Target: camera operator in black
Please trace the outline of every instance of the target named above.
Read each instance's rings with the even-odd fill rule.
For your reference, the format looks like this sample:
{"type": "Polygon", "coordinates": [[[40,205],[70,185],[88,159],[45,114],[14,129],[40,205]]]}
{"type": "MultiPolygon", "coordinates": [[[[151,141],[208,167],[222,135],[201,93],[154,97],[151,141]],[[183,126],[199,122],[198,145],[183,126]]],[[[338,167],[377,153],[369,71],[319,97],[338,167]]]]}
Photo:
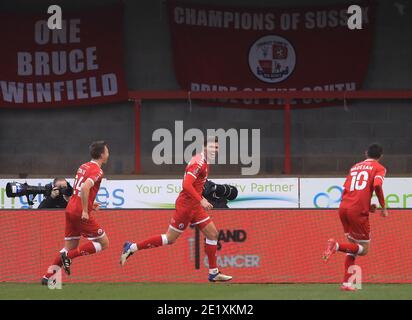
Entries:
{"type": "Polygon", "coordinates": [[[208,179],[204,185],[203,193],[203,197],[207,199],[209,203],[211,203],[214,208],[229,208],[227,205],[228,201],[236,199],[238,192],[237,188],[233,186],[226,184],[216,184],[208,179]]]}
{"type": "Polygon", "coordinates": [[[52,184],[52,189],[50,195],[45,197],[41,203],[39,204],[38,209],[51,208],[66,208],[71,195],[72,195],[73,189],[69,183],[63,178],[55,178],[52,184]]]}

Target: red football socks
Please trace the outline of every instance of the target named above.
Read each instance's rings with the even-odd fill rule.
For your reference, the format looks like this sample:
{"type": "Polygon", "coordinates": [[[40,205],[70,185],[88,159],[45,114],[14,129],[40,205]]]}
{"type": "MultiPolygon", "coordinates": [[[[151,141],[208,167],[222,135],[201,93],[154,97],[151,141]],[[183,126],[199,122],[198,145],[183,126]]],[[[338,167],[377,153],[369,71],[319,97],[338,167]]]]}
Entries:
{"type": "Polygon", "coordinates": [[[344,274],[343,283],[348,283],[349,281],[350,276],[351,278],[352,273],[349,273],[349,268],[353,265],[355,264],[355,260],[356,256],[351,254],[349,254],[346,256],[345,263],[345,269],[344,274]]]}
{"type": "MultiPolygon", "coordinates": [[[[59,253],[54,260],[52,264],[52,266],[56,266],[61,267],[62,265],[61,259],[60,252],[59,253]]],[[[54,274],[53,270],[52,272],[47,272],[44,276],[44,277],[49,278],[54,274]]],[[[48,271],[50,271],[49,269],[48,271]]]]}
{"type": "Polygon", "coordinates": [[[93,243],[93,242],[90,241],[86,243],[75,249],[69,250],[67,254],[68,258],[73,259],[80,256],[88,255],[96,253],[96,249],[93,243]]]}
{"type": "MultiPolygon", "coordinates": [[[[76,257],[93,254],[102,250],[101,244],[97,242],[94,242],[90,241],[86,243],[77,248],[67,251],[67,257],[71,259],[78,258],[76,257]]],[[[61,257],[61,251],[56,257],[54,261],[53,260],[53,265],[60,267],[62,266],[61,257]]],[[[47,273],[43,276],[49,278],[55,273],[54,269],[53,271],[49,269],[47,273]]]]}
{"type": "Polygon", "coordinates": [[[156,236],[152,237],[145,240],[141,242],[137,243],[137,246],[138,250],[147,249],[158,247],[163,245],[163,242],[161,234],[156,236]]]}
{"type": "Polygon", "coordinates": [[[357,244],[353,243],[339,243],[339,246],[338,251],[344,252],[347,253],[357,254],[360,248],[361,247],[357,244]]]}
{"type": "Polygon", "coordinates": [[[216,255],[217,251],[217,241],[210,240],[206,239],[205,248],[205,252],[208,258],[209,269],[213,269],[217,268],[217,259],[216,255]]]}

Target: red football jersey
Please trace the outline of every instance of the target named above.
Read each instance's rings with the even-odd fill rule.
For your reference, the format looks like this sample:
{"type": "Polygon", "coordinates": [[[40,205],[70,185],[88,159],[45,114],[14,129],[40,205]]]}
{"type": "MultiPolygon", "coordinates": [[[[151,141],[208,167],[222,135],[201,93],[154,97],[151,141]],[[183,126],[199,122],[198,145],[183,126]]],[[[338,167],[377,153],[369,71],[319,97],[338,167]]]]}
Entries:
{"type": "Polygon", "coordinates": [[[81,165],[77,171],[74,184],[73,190],[73,194],[66,208],[66,212],[81,214],[83,209],[80,196],[81,188],[83,184],[86,180],[90,180],[93,184],[92,188],[90,189],[88,203],[88,212],[92,211],[94,201],[100,187],[101,181],[103,176],[103,172],[99,165],[95,161],[91,161],[81,165]]]}
{"type": "MultiPolygon", "coordinates": [[[[354,209],[363,212],[369,212],[371,199],[376,186],[381,186],[384,180],[386,169],[377,161],[373,159],[366,159],[366,160],[356,164],[351,168],[344,184],[344,188],[342,196],[342,200],[340,206],[341,208],[354,209]]],[[[382,197],[383,199],[383,192],[382,197]]]]}
{"type": "MultiPolygon", "coordinates": [[[[208,176],[208,165],[205,157],[203,152],[192,157],[185,170],[185,176],[183,182],[186,176],[190,175],[196,179],[193,184],[195,190],[201,197],[203,190],[203,188],[208,176]]],[[[179,196],[189,200],[195,200],[186,190],[182,190],[179,196]]]]}

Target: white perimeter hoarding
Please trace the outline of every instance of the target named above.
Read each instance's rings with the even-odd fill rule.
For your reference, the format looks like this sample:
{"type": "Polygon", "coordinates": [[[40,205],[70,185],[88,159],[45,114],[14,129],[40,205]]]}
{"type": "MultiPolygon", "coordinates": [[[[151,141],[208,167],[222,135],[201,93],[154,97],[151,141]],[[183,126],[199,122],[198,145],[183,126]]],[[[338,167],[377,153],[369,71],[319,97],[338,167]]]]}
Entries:
{"type": "MultiPolygon", "coordinates": [[[[109,180],[103,179],[101,186],[96,199],[100,204],[102,208],[174,208],[174,203],[181,189],[182,180],[178,179],[146,180],[109,180]]],[[[238,188],[238,196],[236,200],[229,203],[229,207],[234,208],[298,208],[298,178],[261,178],[259,179],[212,179],[216,183],[224,183],[234,185],[238,188]]],[[[25,197],[18,197],[13,199],[7,198],[5,190],[7,182],[16,181],[22,183],[26,182],[30,185],[44,185],[51,182],[51,179],[0,179],[0,209],[19,209],[28,207],[27,201],[25,197]]],[[[43,198],[42,196],[36,196],[35,209],[43,198]]],[[[72,184],[74,179],[66,179],[72,184]]]]}
{"type": "MultiPolygon", "coordinates": [[[[339,208],[345,178],[300,178],[300,208],[339,208]]],[[[390,208],[412,208],[412,178],[385,178],[383,185],[384,194],[387,205],[390,208]]],[[[378,198],[374,195],[372,199],[372,203],[379,205],[378,198]]]]}
{"type": "MultiPolygon", "coordinates": [[[[239,190],[238,198],[234,201],[229,202],[229,207],[236,208],[338,208],[340,203],[344,178],[269,178],[249,179],[242,178],[238,179],[212,179],[216,183],[225,183],[235,185],[239,190]]],[[[178,179],[146,180],[103,180],[96,199],[100,203],[102,208],[174,208],[174,203],[181,189],[182,180],[178,179]]],[[[383,184],[386,202],[389,208],[412,208],[412,178],[386,178],[383,184]]],[[[26,182],[31,185],[44,185],[51,182],[51,179],[0,179],[0,209],[19,209],[28,207],[26,197],[20,197],[12,199],[6,197],[5,187],[7,182],[15,181],[22,183],[26,182]]],[[[42,195],[36,197],[34,208],[37,207],[42,198],[42,195]]],[[[378,204],[377,197],[373,196],[372,203],[378,204]]],[[[67,179],[71,184],[73,179],[67,179]]]]}

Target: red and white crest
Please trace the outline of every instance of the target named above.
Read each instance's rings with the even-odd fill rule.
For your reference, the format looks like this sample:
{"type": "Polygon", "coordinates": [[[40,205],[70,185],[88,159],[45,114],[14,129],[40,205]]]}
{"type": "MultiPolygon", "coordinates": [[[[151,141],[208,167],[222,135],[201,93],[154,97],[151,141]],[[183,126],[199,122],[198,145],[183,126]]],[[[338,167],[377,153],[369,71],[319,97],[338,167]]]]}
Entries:
{"type": "Polygon", "coordinates": [[[292,73],[295,67],[296,61],[296,54],[293,47],[289,41],[279,36],[273,35],[268,35],[257,40],[251,47],[249,51],[249,66],[252,72],[258,79],[267,83],[278,83],[288,78],[292,73]]]}

